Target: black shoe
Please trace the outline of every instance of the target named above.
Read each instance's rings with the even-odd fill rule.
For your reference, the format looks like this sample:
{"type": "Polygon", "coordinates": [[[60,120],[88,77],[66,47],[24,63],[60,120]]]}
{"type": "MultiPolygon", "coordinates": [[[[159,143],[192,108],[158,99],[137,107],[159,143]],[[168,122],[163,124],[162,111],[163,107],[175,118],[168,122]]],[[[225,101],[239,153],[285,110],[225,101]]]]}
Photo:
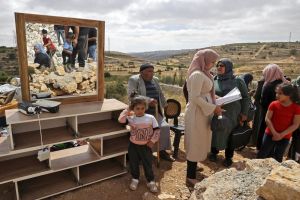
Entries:
{"type": "Polygon", "coordinates": [[[231,166],[233,162],[232,159],[229,158],[229,159],[226,158],[223,163],[224,166],[226,167],[230,167],[231,166]]]}
{"type": "Polygon", "coordinates": [[[203,170],[204,172],[204,168],[197,166],[196,171],[202,172],[203,170]]]}
{"type": "Polygon", "coordinates": [[[209,157],[208,157],[211,162],[217,162],[217,155],[212,153],[210,153],[209,157]]]}
{"type": "Polygon", "coordinates": [[[195,185],[196,184],[200,181],[196,179],[194,179],[186,178],[186,185],[189,189],[193,190],[195,185]]]}
{"type": "Polygon", "coordinates": [[[165,160],[168,161],[173,162],[176,160],[171,156],[164,150],[163,150],[159,152],[160,154],[160,158],[165,160]]]}
{"type": "Polygon", "coordinates": [[[236,151],[241,151],[247,146],[243,146],[238,148],[237,147],[236,151]]]}

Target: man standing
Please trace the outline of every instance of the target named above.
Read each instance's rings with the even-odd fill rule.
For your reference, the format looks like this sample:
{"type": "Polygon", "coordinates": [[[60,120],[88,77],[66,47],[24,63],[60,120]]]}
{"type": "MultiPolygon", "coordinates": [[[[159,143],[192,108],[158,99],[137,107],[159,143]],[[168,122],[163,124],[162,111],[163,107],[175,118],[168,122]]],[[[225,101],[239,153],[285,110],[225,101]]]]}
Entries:
{"type": "Polygon", "coordinates": [[[95,60],[96,62],[96,57],[97,41],[97,29],[95,28],[91,28],[89,29],[88,40],[88,58],[92,58],[94,62],[95,60]]]}
{"type": "Polygon", "coordinates": [[[54,30],[57,36],[57,38],[59,45],[61,45],[65,43],[65,39],[64,26],[62,25],[54,25],[54,30]],[[61,40],[62,38],[62,42],[61,40]]]}
{"type": "Polygon", "coordinates": [[[73,43],[72,62],[72,67],[75,68],[75,62],[77,54],[78,54],[78,58],[79,67],[85,67],[85,61],[87,53],[87,49],[88,39],[89,28],[88,27],[70,26],[65,26],[65,35],[66,37],[69,32],[70,27],[71,28],[74,35],[73,43]]]}
{"type": "Polygon", "coordinates": [[[166,160],[172,162],[176,160],[165,151],[171,149],[170,134],[170,127],[168,123],[164,119],[163,108],[168,105],[163,94],[157,78],[154,75],[154,65],[147,63],[140,66],[140,74],[134,75],[129,78],[128,87],[128,97],[134,92],[136,92],[140,95],[150,98],[149,103],[149,107],[146,113],[150,114],[155,116],[155,106],[158,105],[158,118],[157,120],[161,131],[160,138],[159,143],[160,141],[160,157],[166,160]]]}

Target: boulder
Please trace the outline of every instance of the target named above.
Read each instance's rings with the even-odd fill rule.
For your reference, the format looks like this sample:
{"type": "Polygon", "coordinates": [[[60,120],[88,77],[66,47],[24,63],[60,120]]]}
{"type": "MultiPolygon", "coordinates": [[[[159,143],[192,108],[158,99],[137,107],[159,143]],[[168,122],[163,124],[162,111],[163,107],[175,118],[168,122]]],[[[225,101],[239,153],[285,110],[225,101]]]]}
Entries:
{"type": "Polygon", "coordinates": [[[74,78],[76,83],[81,83],[83,80],[82,72],[75,72],[74,74],[74,78]]]}
{"type": "Polygon", "coordinates": [[[47,92],[48,91],[48,87],[43,83],[41,85],[40,91],[43,92],[47,92]]]}
{"type": "Polygon", "coordinates": [[[270,200],[283,200],[281,199],[289,200],[293,200],[300,199],[300,168],[295,166],[292,167],[294,168],[289,168],[282,166],[280,166],[272,171],[266,178],[264,183],[263,184],[256,192],[257,194],[265,199],[270,200]]]}
{"type": "Polygon", "coordinates": [[[56,74],[58,74],[60,76],[64,76],[66,74],[65,70],[63,66],[57,66],[56,69],[56,74]]]}
{"type": "Polygon", "coordinates": [[[68,82],[70,83],[64,84],[61,88],[62,90],[68,94],[71,94],[76,91],[77,87],[77,83],[74,81],[72,82],[68,82]]]}
{"type": "MultiPolygon", "coordinates": [[[[238,168],[243,170],[238,170],[234,168],[227,169],[220,171],[196,184],[193,192],[190,198],[192,200],[212,200],[210,199],[219,200],[229,199],[242,200],[251,200],[260,198],[261,192],[262,189],[258,190],[265,180],[273,170],[278,170],[275,175],[282,174],[279,176],[284,176],[290,169],[299,170],[296,164],[291,161],[288,161],[281,163],[278,162],[272,158],[266,159],[251,159],[253,160],[246,159],[238,168]]],[[[284,186],[281,185],[279,186],[286,189],[280,193],[289,194],[293,190],[293,194],[298,195],[300,183],[299,181],[300,171],[294,171],[293,174],[298,173],[298,176],[292,176],[286,175],[285,179],[290,179],[291,182],[284,186]],[[291,181],[292,178],[295,178],[296,180],[291,181]],[[299,185],[297,188],[295,185],[299,185]],[[295,186],[292,188],[293,184],[295,186]]],[[[270,187],[270,181],[268,181],[268,186],[270,187]]],[[[280,183],[284,184],[284,180],[280,183]]],[[[266,199],[270,199],[268,195],[266,199]]],[[[283,199],[287,199],[285,196],[283,199]]],[[[269,190],[273,192],[270,188],[269,190]]]]}
{"type": "Polygon", "coordinates": [[[78,88],[81,90],[87,90],[85,89],[89,88],[89,81],[87,80],[85,81],[84,81],[80,83],[78,88]]]}

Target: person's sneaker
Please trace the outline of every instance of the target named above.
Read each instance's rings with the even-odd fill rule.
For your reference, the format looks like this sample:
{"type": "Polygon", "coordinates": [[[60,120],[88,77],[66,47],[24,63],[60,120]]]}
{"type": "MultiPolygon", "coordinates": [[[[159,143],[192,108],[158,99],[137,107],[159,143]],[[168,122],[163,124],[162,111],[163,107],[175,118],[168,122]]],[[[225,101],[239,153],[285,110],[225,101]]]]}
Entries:
{"type": "Polygon", "coordinates": [[[130,189],[134,191],[137,189],[139,181],[138,179],[132,179],[130,185],[130,189]]]}
{"type": "Polygon", "coordinates": [[[233,162],[232,159],[228,158],[230,159],[225,159],[223,163],[224,166],[226,167],[230,167],[231,166],[233,162]]]}
{"type": "Polygon", "coordinates": [[[147,186],[152,193],[157,193],[158,191],[158,189],[155,182],[154,181],[150,181],[152,182],[147,183],[147,186]]]}
{"type": "Polygon", "coordinates": [[[212,162],[217,162],[217,155],[212,153],[210,153],[208,158],[210,158],[208,159],[212,162]]]}

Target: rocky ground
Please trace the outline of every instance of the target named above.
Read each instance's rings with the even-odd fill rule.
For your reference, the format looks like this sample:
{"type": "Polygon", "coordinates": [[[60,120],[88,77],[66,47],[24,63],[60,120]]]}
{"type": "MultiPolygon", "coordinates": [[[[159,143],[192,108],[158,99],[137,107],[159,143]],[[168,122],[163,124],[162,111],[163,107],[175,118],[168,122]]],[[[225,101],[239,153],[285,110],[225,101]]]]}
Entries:
{"type": "MultiPolygon", "coordinates": [[[[191,194],[189,190],[185,185],[186,166],[186,162],[182,139],[180,146],[179,158],[176,162],[172,163],[165,161],[161,161],[160,168],[154,167],[155,176],[159,186],[159,193],[155,196],[149,193],[146,185],[146,181],[143,175],[137,191],[131,191],[128,186],[131,178],[129,173],[122,176],[117,177],[69,192],[52,198],[56,200],[77,200],[82,199],[97,200],[101,199],[106,200],[125,200],[156,199],[163,199],[167,200],[176,199],[189,199],[191,194]]],[[[197,165],[204,170],[196,172],[199,180],[208,177],[226,168],[222,166],[222,161],[224,157],[224,152],[221,152],[217,163],[213,163],[207,160],[197,165]]],[[[247,147],[242,151],[236,152],[234,156],[234,162],[231,168],[235,168],[239,169],[244,158],[255,158],[255,149],[251,147],[247,147]]]]}

